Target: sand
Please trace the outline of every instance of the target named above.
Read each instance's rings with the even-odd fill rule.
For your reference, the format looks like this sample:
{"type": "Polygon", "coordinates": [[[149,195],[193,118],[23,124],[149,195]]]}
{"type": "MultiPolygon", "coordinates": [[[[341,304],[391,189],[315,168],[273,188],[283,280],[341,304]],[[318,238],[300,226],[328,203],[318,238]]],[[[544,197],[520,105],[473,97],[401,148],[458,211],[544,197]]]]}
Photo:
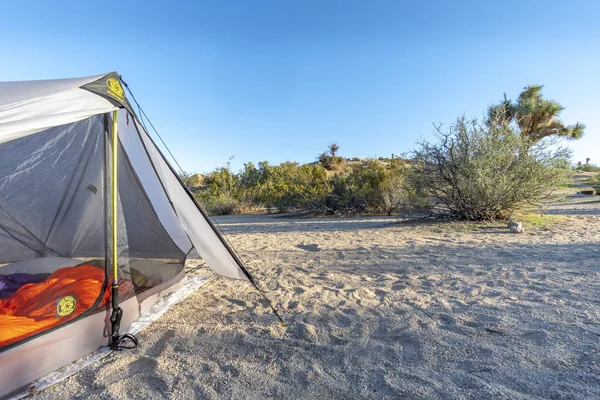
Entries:
{"type": "MultiPolygon", "coordinates": [[[[412,224],[395,217],[296,219],[267,216],[229,216],[216,219],[287,322],[287,327],[281,328],[266,304],[248,284],[216,277],[139,334],[140,349],[116,353],[34,397],[39,399],[64,398],[158,399],[162,398],[237,399],[286,398],[444,399],[481,398],[524,399],[600,398],[600,196],[568,196],[545,208],[548,214],[565,216],[550,227],[527,227],[525,234],[510,234],[504,224],[449,223],[441,224],[412,224]]],[[[206,273],[205,269],[190,263],[190,272],[206,273]]]]}

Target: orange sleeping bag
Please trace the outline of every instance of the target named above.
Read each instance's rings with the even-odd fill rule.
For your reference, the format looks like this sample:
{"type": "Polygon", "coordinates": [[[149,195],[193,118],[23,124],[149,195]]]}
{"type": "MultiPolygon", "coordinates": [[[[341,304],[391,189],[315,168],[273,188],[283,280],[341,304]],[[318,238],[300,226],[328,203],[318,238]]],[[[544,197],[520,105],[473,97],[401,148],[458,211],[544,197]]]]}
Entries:
{"type": "MultiPolygon", "coordinates": [[[[75,318],[92,307],[100,295],[105,276],[104,269],[85,264],[58,269],[43,282],[22,285],[10,298],[0,300],[0,347],[10,344],[71,320],[75,318]]],[[[110,296],[109,284],[98,306],[99,310],[105,308],[110,296]]],[[[120,285],[119,295],[125,294],[133,287],[129,281],[122,281],[120,285]]]]}

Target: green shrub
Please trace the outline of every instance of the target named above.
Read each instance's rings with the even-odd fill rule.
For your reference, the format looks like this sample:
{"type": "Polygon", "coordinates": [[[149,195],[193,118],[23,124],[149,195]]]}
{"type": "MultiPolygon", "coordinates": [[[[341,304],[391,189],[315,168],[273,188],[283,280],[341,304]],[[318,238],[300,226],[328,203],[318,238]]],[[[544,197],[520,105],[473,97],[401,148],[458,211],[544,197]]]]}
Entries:
{"type": "Polygon", "coordinates": [[[286,162],[278,166],[270,166],[263,163],[263,172],[260,182],[260,199],[268,209],[275,207],[279,212],[296,211],[302,210],[308,208],[313,208],[315,203],[319,203],[329,189],[329,183],[326,171],[321,165],[310,164],[300,165],[298,163],[286,162]]]}
{"type": "Polygon", "coordinates": [[[388,167],[374,160],[369,160],[363,165],[354,166],[348,173],[336,175],[331,179],[331,190],[325,198],[325,202],[322,206],[322,211],[334,214],[391,214],[398,211],[404,201],[408,199],[410,192],[407,186],[407,175],[411,169],[400,160],[393,160],[388,167]]]}
{"type": "Polygon", "coordinates": [[[332,171],[336,171],[342,168],[345,163],[344,157],[337,156],[340,146],[336,142],[332,142],[328,147],[328,152],[324,152],[317,158],[320,164],[327,170],[332,171]]]}
{"type": "Polygon", "coordinates": [[[516,210],[524,206],[537,204],[565,180],[567,173],[567,169],[555,167],[569,153],[562,149],[553,147],[546,140],[534,143],[517,133],[509,124],[479,124],[476,120],[468,121],[464,117],[457,120],[447,133],[437,132],[438,141],[434,143],[422,142],[414,154],[416,162],[413,180],[416,189],[420,190],[431,198],[432,211],[467,220],[491,220],[508,218],[516,210]]]}
{"type": "Polygon", "coordinates": [[[280,165],[272,166],[265,162],[260,162],[257,167],[252,163],[245,164],[243,170],[236,174],[231,171],[229,166],[217,169],[204,177],[204,186],[196,190],[196,197],[209,213],[221,215],[235,213],[254,208],[264,207],[269,211],[274,208],[277,212],[298,211],[315,208],[315,204],[321,204],[330,187],[326,170],[320,165],[311,164],[301,165],[297,163],[285,162],[280,165]]]}
{"type": "Polygon", "coordinates": [[[231,171],[229,166],[219,168],[204,176],[204,188],[212,194],[214,195],[225,194],[232,196],[232,198],[238,187],[237,176],[231,171]]]}
{"type": "Polygon", "coordinates": [[[235,214],[240,212],[240,202],[228,195],[223,194],[217,196],[205,197],[201,204],[206,211],[211,215],[228,215],[235,214]]]}
{"type": "Polygon", "coordinates": [[[338,170],[343,164],[344,166],[345,161],[343,157],[339,156],[328,155],[327,153],[322,153],[318,158],[319,163],[327,170],[332,171],[338,170]]]}
{"type": "Polygon", "coordinates": [[[238,177],[230,169],[229,165],[219,168],[205,175],[202,181],[202,186],[198,187],[194,187],[195,197],[207,212],[212,215],[227,215],[237,213],[239,210],[240,201],[238,197],[239,188],[238,177]]]}
{"type": "Polygon", "coordinates": [[[415,192],[409,188],[407,178],[411,171],[410,166],[401,159],[394,159],[387,163],[370,160],[361,165],[356,165],[346,172],[330,175],[321,164],[301,164],[290,162],[285,162],[279,165],[270,165],[266,162],[259,163],[258,167],[248,162],[239,173],[233,173],[228,166],[216,169],[203,177],[202,186],[195,189],[195,197],[211,215],[224,215],[237,213],[260,207],[281,212],[299,211],[324,214],[391,214],[397,212],[416,197],[415,192]]]}
{"type": "Polygon", "coordinates": [[[581,163],[575,168],[577,171],[588,172],[592,172],[596,173],[600,172],[600,167],[594,164],[588,164],[590,163],[582,164],[581,163]]]}

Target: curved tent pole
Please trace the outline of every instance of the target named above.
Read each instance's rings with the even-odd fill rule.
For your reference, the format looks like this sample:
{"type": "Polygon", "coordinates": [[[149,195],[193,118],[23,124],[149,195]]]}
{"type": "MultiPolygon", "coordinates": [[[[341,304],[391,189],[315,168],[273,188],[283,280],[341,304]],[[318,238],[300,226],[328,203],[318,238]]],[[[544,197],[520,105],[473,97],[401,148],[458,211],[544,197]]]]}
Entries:
{"type": "Polygon", "coordinates": [[[123,315],[123,311],[119,306],[119,298],[118,293],[119,289],[118,280],[118,204],[118,132],[117,109],[112,114],[112,135],[111,158],[112,162],[111,169],[111,209],[112,251],[112,276],[113,276],[111,297],[112,303],[112,313],[110,318],[111,326],[111,339],[110,348],[114,350],[137,347],[138,341],[134,335],[127,333],[120,335],[120,323],[123,315]],[[125,339],[131,340],[133,344],[130,346],[124,346],[120,343],[125,339]]]}

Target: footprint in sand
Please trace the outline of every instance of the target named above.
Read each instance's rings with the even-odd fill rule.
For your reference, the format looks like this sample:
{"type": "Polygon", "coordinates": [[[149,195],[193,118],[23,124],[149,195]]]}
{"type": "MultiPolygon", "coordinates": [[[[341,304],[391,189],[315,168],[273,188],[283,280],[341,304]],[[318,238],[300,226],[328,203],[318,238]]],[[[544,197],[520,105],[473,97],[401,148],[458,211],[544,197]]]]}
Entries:
{"type": "Polygon", "coordinates": [[[233,298],[229,298],[224,296],[221,298],[223,298],[233,304],[242,307],[247,307],[248,305],[248,303],[242,300],[237,299],[233,298]]]}
{"type": "Polygon", "coordinates": [[[347,315],[351,315],[353,316],[357,315],[357,311],[355,309],[351,308],[340,308],[339,310],[343,313],[347,315]]]}
{"type": "Polygon", "coordinates": [[[305,244],[301,243],[301,244],[296,245],[297,248],[308,251],[313,252],[317,252],[321,250],[318,244],[305,244]]]}
{"type": "Polygon", "coordinates": [[[232,375],[230,376],[235,377],[239,376],[239,372],[238,371],[235,367],[229,365],[225,365],[219,367],[222,372],[227,375],[232,375]]]}
{"type": "Polygon", "coordinates": [[[534,342],[539,345],[547,344],[548,340],[548,336],[544,331],[538,330],[532,330],[521,335],[522,338],[530,340],[534,342]]]}
{"type": "Polygon", "coordinates": [[[403,290],[407,288],[408,286],[408,284],[403,279],[399,279],[392,283],[391,289],[395,291],[403,290]]]}
{"type": "Polygon", "coordinates": [[[418,341],[411,337],[406,335],[398,338],[397,342],[401,345],[402,349],[402,359],[406,362],[417,362],[422,361],[422,356],[421,345],[418,341]]]}

